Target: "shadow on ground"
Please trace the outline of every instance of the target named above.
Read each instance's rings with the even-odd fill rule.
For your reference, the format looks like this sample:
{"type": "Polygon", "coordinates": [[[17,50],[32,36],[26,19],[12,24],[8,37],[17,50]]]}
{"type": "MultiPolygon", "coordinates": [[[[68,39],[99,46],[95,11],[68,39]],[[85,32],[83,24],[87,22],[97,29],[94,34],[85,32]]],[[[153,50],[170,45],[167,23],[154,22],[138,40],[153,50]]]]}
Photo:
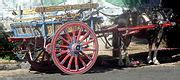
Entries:
{"type": "MultiPolygon", "coordinates": [[[[129,67],[127,66],[119,67],[117,63],[118,61],[117,59],[113,59],[111,56],[103,55],[101,56],[99,56],[99,58],[96,64],[89,73],[100,73],[110,71],[114,69],[118,69],[123,70],[123,69],[129,67]],[[104,63],[105,61],[105,64],[102,64],[102,62],[104,63]]],[[[161,64],[170,63],[180,61],[180,50],[162,50],[158,52],[158,59],[161,64]]],[[[139,61],[140,63],[139,65],[133,66],[128,66],[133,68],[135,67],[148,66],[149,66],[149,63],[148,65],[146,60],[147,58],[148,52],[140,52],[142,53],[137,53],[129,55],[129,56],[132,62],[133,61],[139,61]]]]}
{"type": "MultiPolygon", "coordinates": [[[[125,68],[127,68],[127,66],[123,66],[123,67],[118,66],[118,63],[117,65],[118,60],[111,57],[112,56],[104,55],[100,55],[97,60],[95,64],[92,68],[91,70],[90,70],[86,73],[84,74],[100,73],[102,73],[114,70],[114,69],[123,70],[125,68]]],[[[162,50],[158,52],[158,59],[161,64],[175,62],[180,61],[180,50],[175,50],[171,51],[173,50],[170,51],[166,50],[162,50]]],[[[140,52],[142,53],[137,53],[129,55],[131,60],[134,61],[139,61],[140,63],[139,65],[135,66],[129,66],[131,69],[131,67],[134,68],[143,66],[147,66],[150,64],[147,64],[146,59],[146,58],[148,54],[148,52],[140,52]]],[[[49,68],[49,69],[45,71],[46,70],[40,71],[41,74],[41,72],[49,74],[58,73],[62,73],[60,74],[64,75],[64,73],[60,71],[55,67],[51,68],[49,68]]]]}

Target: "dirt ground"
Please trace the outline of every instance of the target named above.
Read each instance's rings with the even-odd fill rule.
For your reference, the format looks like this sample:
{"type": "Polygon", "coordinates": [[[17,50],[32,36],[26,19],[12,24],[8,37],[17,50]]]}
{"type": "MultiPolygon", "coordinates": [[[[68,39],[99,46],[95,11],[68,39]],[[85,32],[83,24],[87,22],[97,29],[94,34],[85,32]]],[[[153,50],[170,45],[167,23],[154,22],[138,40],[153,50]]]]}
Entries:
{"type": "MultiPolygon", "coordinates": [[[[138,39],[133,37],[132,41],[129,46],[127,50],[128,53],[130,54],[134,54],[144,52],[148,52],[149,48],[148,47],[148,43],[146,39],[138,39]]],[[[105,48],[105,44],[103,43],[101,39],[98,39],[99,47],[99,55],[108,55],[112,56],[112,47],[108,48],[109,49],[105,48]]],[[[158,48],[165,48],[166,46],[165,42],[162,41],[160,47],[158,48]]]]}
{"type": "MultiPolygon", "coordinates": [[[[148,45],[145,40],[141,40],[141,42],[133,41],[131,42],[129,46],[127,51],[128,51],[129,54],[131,54],[143,52],[147,52],[148,50],[148,45]]],[[[108,48],[110,49],[105,48],[105,44],[99,39],[99,55],[107,55],[112,56],[112,47],[108,48]]]]}

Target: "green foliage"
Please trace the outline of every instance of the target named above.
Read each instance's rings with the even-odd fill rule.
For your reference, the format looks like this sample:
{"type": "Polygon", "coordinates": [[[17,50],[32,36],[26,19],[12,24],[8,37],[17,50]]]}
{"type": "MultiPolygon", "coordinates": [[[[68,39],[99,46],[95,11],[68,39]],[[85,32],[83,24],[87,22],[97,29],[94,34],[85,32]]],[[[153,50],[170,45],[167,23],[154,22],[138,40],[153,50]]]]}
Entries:
{"type": "Polygon", "coordinates": [[[8,60],[15,59],[15,57],[13,53],[13,52],[10,51],[13,49],[13,44],[9,42],[8,41],[8,34],[6,33],[0,33],[0,58],[8,60]]]}
{"type": "Polygon", "coordinates": [[[3,59],[8,60],[10,60],[10,56],[6,55],[5,56],[3,59]]]}
{"type": "Polygon", "coordinates": [[[9,60],[15,60],[16,59],[16,55],[12,52],[0,52],[0,59],[9,60]]]}
{"type": "Polygon", "coordinates": [[[3,51],[8,51],[12,49],[13,45],[13,44],[8,41],[8,34],[6,33],[2,33],[4,32],[0,33],[0,50],[3,51]]]}

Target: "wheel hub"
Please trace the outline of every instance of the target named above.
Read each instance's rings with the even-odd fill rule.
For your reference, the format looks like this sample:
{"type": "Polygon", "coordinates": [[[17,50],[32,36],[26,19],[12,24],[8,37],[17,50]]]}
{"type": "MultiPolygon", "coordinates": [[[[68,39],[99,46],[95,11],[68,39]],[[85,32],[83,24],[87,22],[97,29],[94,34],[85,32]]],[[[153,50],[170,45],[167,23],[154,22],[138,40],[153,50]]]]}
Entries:
{"type": "Polygon", "coordinates": [[[77,49],[78,51],[81,50],[81,46],[79,45],[77,45],[76,47],[76,51],[77,49]]]}
{"type": "Polygon", "coordinates": [[[71,47],[70,45],[70,54],[75,56],[76,55],[80,54],[79,53],[79,51],[83,50],[82,49],[81,45],[77,43],[74,43],[74,45],[73,43],[71,47]]]}

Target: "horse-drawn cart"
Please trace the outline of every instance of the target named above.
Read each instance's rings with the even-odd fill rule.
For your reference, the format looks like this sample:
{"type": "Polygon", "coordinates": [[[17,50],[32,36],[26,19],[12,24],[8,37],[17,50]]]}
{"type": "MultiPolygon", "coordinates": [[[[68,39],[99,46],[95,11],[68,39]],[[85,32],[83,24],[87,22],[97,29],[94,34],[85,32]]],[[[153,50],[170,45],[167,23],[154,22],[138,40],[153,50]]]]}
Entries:
{"type": "Polygon", "coordinates": [[[20,56],[21,58],[25,57],[31,65],[32,68],[38,70],[45,70],[51,68],[54,64],[62,71],[68,74],[79,74],[87,72],[94,64],[95,63],[98,56],[98,47],[99,47],[98,43],[97,34],[103,33],[103,34],[111,32],[122,33],[126,32],[126,34],[124,35],[117,35],[120,36],[124,36],[133,34],[137,33],[141,30],[148,29],[152,29],[157,27],[168,27],[173,25],[170,21],[166,21],[160,24],[141,25],[137,26],[121,27],[120,25],[116,24],[106,27],[107,28],[96,29],[95,24],[99,24],[98,23],[101,19],[101,17],[95,16],[97,17],[93,17],[93,15],[98,15],[101,8],[98,7],[98,4],[94,3],[86,3],[88,4],[69,5],[59,6],[43,7],[39,7],[29,10],[25,10],[22,12],[20,12],[21,16],[23,13],[27,14],[31,13],[36,13],[41,14],[41,17],[24,19],[23,18],[17,19],[16,18],[17,22],[12,24],[11,25],[13,32],[13,36],[9,37],[9,41],[13,42],[13,43],[18,45],[14,50],[16,54],[21,54],[20,56]],[[48,16],[44,13],[57,12],[55,11],[60,11],[62,10],[68,11],[73,10],[79,10],[78,12],[74,14],[69,12],[64,14],[53,16],[48,16]],[[89,11],[88,15],[85,15],[81,14],[85,11],[89,11]]]}

